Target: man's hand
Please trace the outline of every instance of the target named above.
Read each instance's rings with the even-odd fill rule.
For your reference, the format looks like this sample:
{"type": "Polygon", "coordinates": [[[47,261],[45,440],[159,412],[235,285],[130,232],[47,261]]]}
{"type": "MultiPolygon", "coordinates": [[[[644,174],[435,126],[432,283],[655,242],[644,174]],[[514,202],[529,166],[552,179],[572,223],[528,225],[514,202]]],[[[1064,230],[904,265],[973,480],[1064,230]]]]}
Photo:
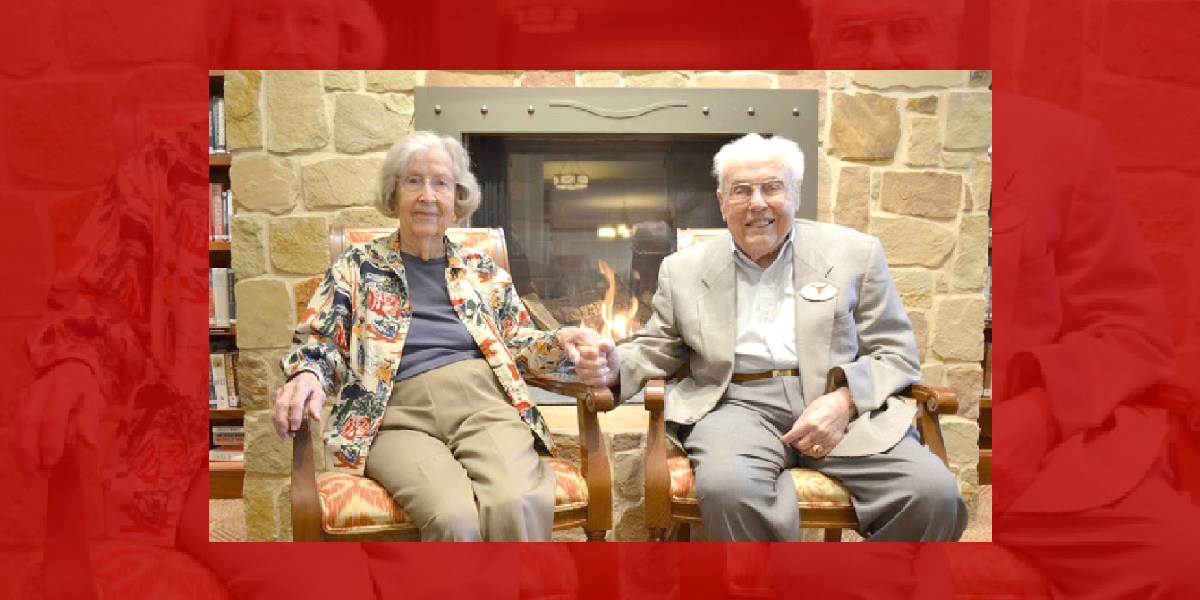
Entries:
{"type": "Polygon", "coordinates": [[[998,515],[1007,512],[1023,491],[1027,489],[1036,477],[1052,442],[1052,420],[1048,396],[1043,388],[1032,388],[1000,404],[996,409],[1004,412],[1004,423],[1020,424],[1020,428],[1004,427],[997,428],[993,439],[993,473],[995,510],[998,515]]]}
{"type": "Polygon", "coordinates": [[[97,447],[99,426],[106,404],[96,377],[91,367],[76,360],[68,360],[54,366],[35,381],[30,388],[26,399],[19,404],[16,419],[23,434],[12,436],[12,450],[20,469],[28,476],[47,476],[63,457],[66,446],[78,443],[90,448],[97,447]]]}
{"type": "Polygon", "coordinates": [[[821,396],[808,405],[789,431],[780,437],[781,441],[794,447],[803,455],[816,459],[822,458],[830,453],[842,439],[849,422],[854,414],[854,406],[850,398],[848,387],[841,387],[834,391],[821,396]]]}
{"type": "Polygon", "coordinates": [[[573,328],[565,328],[558,331],[557,338],[567,351],[568,356],[575,366],[575,371],[582,383],[591,387],[609,387],[615,383],[619,370],[619,359],[614,341],[602,339],[599,334],[589,329],[573,328]]]}
{"type": "Polygon", "coordinates": [[[272,409],[272,420],[277,434],[284,439],[291,439],[299,429],[306,409],[313,420],[319,422],[326,395],[316,375],[306,371],[293,378],[276,392],[272,409]]]}

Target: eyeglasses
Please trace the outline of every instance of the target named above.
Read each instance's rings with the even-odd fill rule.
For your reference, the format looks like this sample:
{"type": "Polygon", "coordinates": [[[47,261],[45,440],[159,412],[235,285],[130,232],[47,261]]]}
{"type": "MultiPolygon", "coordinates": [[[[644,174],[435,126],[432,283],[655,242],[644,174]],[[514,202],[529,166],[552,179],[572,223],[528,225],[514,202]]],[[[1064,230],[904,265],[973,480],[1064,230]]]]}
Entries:
{"type": "Polygon", "coordinates": [[[404,192],[415,193],[425,190],[427,181],[435,196],[444,197],[452,195],[455,189],[455,182],[451,179],[440,176],[434,176],[429,178],[419,175],[404,175],[397,178],[397,182],[399,186],[404,192]]]}
{"type": "Polygon", "coordinates": [[[777,199],[785,194],[788,186],[784,181],[776,179],[755,183],[738,183],[731,186],[730,191],[730,201],[736,204],[744,204],[749,203],[752,199],[756,188],[760,191],[763,197],[767,199],[777,199]]]}

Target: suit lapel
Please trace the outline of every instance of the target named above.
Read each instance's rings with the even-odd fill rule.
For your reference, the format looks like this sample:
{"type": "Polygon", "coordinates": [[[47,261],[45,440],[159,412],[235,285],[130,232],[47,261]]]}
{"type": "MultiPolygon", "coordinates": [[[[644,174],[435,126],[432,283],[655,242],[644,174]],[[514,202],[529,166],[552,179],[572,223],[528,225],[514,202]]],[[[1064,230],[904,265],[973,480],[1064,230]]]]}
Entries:
{"type": "Polygon", "coordinates": [[[705,353],[717,361],[733,364],[736,344],[736,280],[733,260],[731,236],[727,232],[707,243],[704,254],[701,279],[705,287],[696,300],[701,320],[701,337],[705,353]]]}
{"type": "Polygon", "coordinates": [[[796,345],[803,395],[806,403],[813,401],[825,392],[827,374],[830,368],[828,360],[832,338],[832,328],[836,313],[837,297],[822,301],[809,301],[800,294],[805,285],[816,283],[833,284],[828,275],[832,274],[831,267],[816,246],[817,242],[801,221],[797,221],[793,234],[796,345]]]}

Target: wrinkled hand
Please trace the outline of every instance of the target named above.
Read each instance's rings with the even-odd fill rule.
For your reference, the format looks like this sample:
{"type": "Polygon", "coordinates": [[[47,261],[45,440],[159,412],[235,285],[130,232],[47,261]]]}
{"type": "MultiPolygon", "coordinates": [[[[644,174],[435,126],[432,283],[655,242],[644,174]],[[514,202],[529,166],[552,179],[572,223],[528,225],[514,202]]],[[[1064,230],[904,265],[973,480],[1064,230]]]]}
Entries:
{"type": "Polygon", "coordinates": [[[832,392],[822,395],[808,405],[789,431],[780,437],[781,441],[794,447],[801,453],[811,458],[818,459],[828,455],[842,439],[854,411],[848,388],[842,387],[832,392]]]}
{"type": "Polygon", "coordinates": [[[16,417],[23,435],[13,435],[12,440],[12,451],[20,469],[29,477],[46,476],[60,462],[67,446],[80,443],[89,448],[97,447],[99,427],[106,405],[99,383],[91,367],[78,361],[70,360],[56,365],[36,380],[30,387],[27,399],[19,404],[16,417]]]}
{"type": "Polygon", "coordinates": [[[1043,388],[1032,388],[1000,404],[994,412],[1003,411],[1004,423],[1011,423],[1015,427],[997,427],[993,439],[993,458],[994,506],[997,514],[1006,513],[1037,476],[1051,443],[1051,416],[1048,396],[1043,388]]]}
{"type": "Polygon", "coordinates": [[[303,372],[288,382],[275,393],[272,410],[272,421],[278,435],[285,440],[292,439],[301,426],[305,410],[314,421],[319,422],[322,408],[325,401],[326,395],[317,376],[310,372],[303,372]]]}
{"type": "Polygon", "coordinates": [[[575,371],[582,383],[592,387],[609,387],[615,383],[619,370],[619,360],[614,341],[604,339],[597,333],[591,330],[578,328],[564,328],[558,332],[557,338],[567,351],[568,356],[575,366],[575,371]]]}

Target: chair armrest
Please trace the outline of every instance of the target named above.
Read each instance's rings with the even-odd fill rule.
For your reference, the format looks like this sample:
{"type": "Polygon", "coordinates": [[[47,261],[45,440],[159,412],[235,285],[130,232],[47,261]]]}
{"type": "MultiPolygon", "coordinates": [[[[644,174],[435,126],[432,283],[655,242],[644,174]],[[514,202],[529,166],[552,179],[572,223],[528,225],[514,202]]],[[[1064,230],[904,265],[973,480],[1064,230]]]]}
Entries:
{"type": "Polygon", "coordinates": [[[589,497],[587,523],[584,529],[589,532],[602,532],[612,529],[612,474],[605,440],[599,424],[598,413],[613,410],[614,403],[611,391],[606,388],[592,388],[580,383],[532,375],[525,378],[528,384],[552,392],[574,397],[576,401],[580,448],[581,468],[587,484],[589,497]]]}
{"type": "Polygon", "coordinates": [[[914,384],[903,394],[915,399],[918,410],[918,418],[917,425],[922,441],[929,447],[931,452],[940,458],[944,464],[949,465],[945,441],[938,417],[939,414],[952,415],[957,413],[958,404],[956,391],[952,388],[930,386],[919,384],[914,384]]]}
{"type": "Polygon", "coordinates": [[[322,514],[317,486],[310,421],[306,415],[293,441],[292,507],[293,542],[312,542],[323,541],[322,514]]]}
{"type": "Polygon", "coordinates": [[[670,526],[670,483],[667,458],[664,411],[666,382],[662,379],[651,379],[644,388],[644,406],[649,413],[649,419],[644,460],[645,512],[645,522],[648,529],[665,529],[670,526]]]}

